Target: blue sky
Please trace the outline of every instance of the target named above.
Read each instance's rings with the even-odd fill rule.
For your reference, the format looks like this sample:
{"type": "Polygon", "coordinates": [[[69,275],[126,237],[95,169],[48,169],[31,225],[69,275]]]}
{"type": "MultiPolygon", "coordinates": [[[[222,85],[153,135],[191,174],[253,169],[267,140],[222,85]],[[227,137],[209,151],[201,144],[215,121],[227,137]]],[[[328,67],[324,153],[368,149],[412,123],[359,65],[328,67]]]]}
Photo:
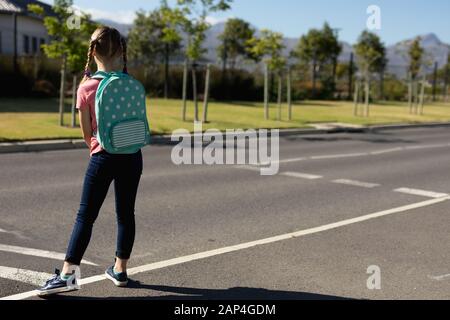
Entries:
{"type": "MultiPolygon", "coordinates": [[[[369,5],[378,5],[381,9],[382,29],[378,32],[386,44],[392,44],[398,41],[418,35],[433,32],[444,42],[450,43],[450,20],[448,16],[450,12],[450,0],[321,0],[235,0],[231,11],[219,14],[215,14],[210,17],[212,22],[223,21],[230,17],[238,17],[247,20],[259,28],[267,28],[280,32],[289,37],[298,37],[313,27],[320,27],[326,20],[335,28],[340,28],[340,39],[353,43],[361,32],[366,26],[367,15],[366,10],[369,5]]],[[[139,9],[151,10],[159,5],[159,0],[129,0],[125,1],[111,0],[74,0],[75,5],[89,12],[95,17],[107,18],[121,22],[130,22],[133,18],[133,12],[139,9]]],[[[44,0],[44,1],[52,4],[53,0],[44,0]]]]}

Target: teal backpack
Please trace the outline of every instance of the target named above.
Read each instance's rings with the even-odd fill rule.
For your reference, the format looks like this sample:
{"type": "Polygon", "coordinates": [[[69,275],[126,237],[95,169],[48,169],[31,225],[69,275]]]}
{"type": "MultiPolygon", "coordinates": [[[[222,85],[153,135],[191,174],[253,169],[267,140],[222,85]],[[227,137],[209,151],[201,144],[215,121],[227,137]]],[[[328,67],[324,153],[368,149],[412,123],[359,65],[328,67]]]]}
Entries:
{"type": "Polygon", "coordinates": [[[101,80],[96,93],[95,106],[96,118],[98,127],[95,136],[102,148],[109,153],[114,154],[132,154],[137,152],[142,148],[150,143],[150,131],[147,118],[146,105],[146,96],[144,88],[140,82],[127,74],[119,72],[96,72],[91,78],[101,80]]]}

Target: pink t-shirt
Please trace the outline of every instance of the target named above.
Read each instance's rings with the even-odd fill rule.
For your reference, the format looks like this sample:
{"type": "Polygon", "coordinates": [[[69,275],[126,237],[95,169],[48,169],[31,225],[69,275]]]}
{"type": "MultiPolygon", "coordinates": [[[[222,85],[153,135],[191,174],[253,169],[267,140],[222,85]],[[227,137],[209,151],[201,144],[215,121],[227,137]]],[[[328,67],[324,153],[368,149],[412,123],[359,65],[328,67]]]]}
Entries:
{"type": "MultiPolygon", "coordinates": [[[[95,79],[90,79],[85,82],[79,86],[77,94],[77,103],[76,108],[79,110],[86,110],[88,107],[90,112],[91,118],[91,126],[94,133],[97,129],[97,125],[95,111],[95,98],[96,94],[100,81],[95,79]]],[[[92,135],[90,145],[90,154],[91,156],[102,151],[103,150],[100,145],[96,138],[92,135]]]]}

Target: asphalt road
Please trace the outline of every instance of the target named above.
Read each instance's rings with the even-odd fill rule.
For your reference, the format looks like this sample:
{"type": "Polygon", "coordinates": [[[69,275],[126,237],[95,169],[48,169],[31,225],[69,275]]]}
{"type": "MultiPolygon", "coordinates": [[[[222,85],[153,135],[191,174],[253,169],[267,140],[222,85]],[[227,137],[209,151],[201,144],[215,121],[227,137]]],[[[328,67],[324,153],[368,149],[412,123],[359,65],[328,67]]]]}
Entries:
{"type": "MultiPolygon", "coordinates": [[[[171,146],[151,146],[144,150],[145,167],[137,202],[137,237],[131,264],[132,278],[129,288],[119,289],[99,276],[114,259],[116,229],[112,186],[95,227],[92,239],[85,258],[89,264],[82,265],[82,275],[85,282],[81,291],[62,295],[57,298],[84,299],[88,298],[207,299],[450,299],[450,128],[434,128],[384,131],[370,134],[341,134],[298,136],[280,139],[280,173],[275,176],[262,176],[251,168],[231,166],[174,166],[170,160],[171,146]],[[371,265],[379,268],[381,289],[368,289],[367,282],[371,265]]],[[[0,297],[37,299],[31,292],[46,275],[61,265],[59,254],[64,254],[78,207],[83,177],[88,159],[86,150],[0,155],[0,297]]]]}

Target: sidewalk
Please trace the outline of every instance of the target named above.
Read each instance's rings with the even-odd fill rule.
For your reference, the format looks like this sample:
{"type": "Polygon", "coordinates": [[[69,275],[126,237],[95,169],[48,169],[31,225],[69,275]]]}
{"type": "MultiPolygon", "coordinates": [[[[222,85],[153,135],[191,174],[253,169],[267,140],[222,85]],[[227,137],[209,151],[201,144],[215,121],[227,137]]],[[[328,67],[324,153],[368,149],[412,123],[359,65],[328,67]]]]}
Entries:
{"type": "MultiPolygon", "coordinates": [[[[415,128],[449,127],[450,127],[450,123],[407,124],[385,125],[369,126],[369,127],[349,125],[340,123],[327,123],[325,124],[312,124],[310,125],[316,128],[308,129],[281,129],[279,132],[280,137],[285,137],[289,136],[338,133],[362,133],[375,132],[383,130],[395,130],[415,128]]],[[[16,142],[0,143],[0,154],[5,153],[34,152],[53,151],[60,150],[81,149],[88,148],[83,140],[52,140],[34,141],[16,142]]],[[[152,144],[168,144],[173,143],[170,135],[156,135],[152,137],[152,144]]]]}

